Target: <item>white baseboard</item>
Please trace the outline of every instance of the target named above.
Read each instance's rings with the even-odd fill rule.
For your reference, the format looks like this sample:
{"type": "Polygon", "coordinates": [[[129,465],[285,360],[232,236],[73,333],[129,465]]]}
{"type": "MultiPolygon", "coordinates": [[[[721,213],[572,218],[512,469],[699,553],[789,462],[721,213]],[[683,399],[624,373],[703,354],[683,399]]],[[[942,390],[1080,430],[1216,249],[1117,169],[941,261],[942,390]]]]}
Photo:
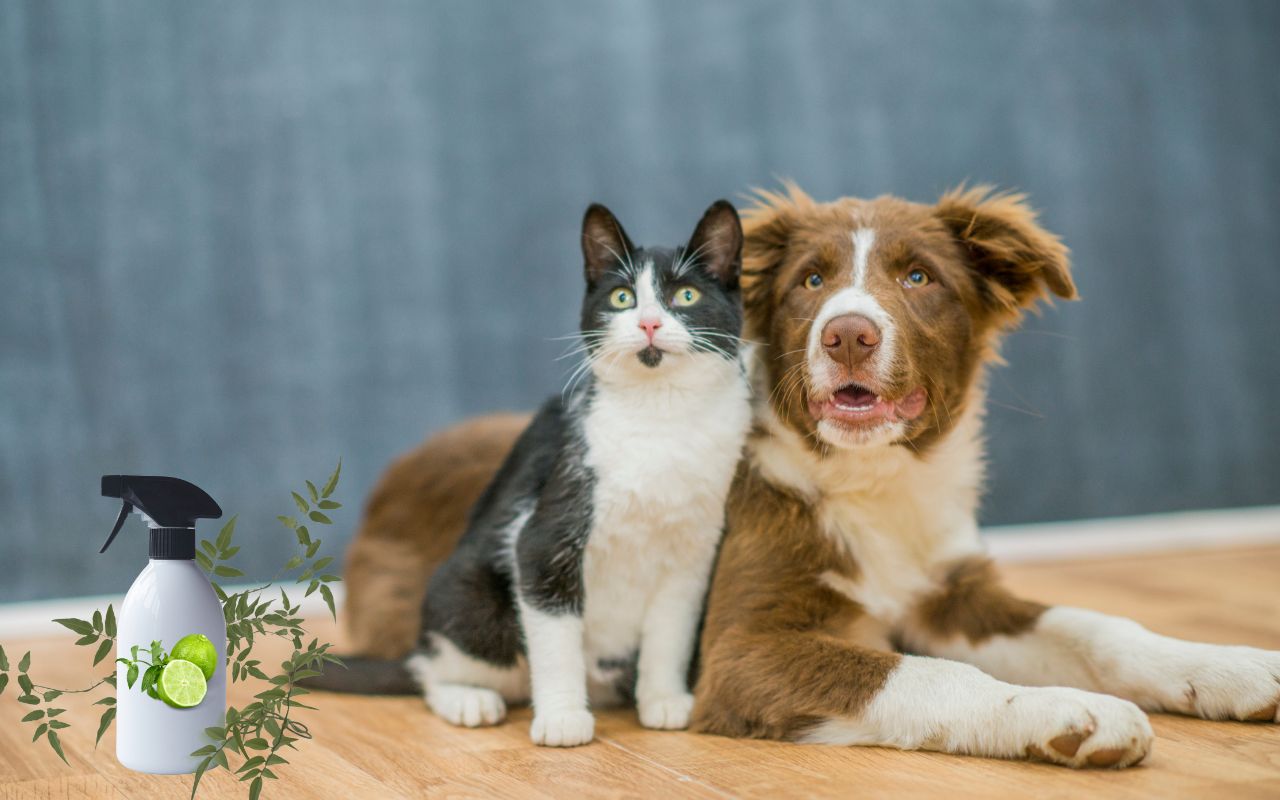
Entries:
{"type": "Polygon", "coordinates": [[[1137,553],[1242,546],[1280,543],[1280,505],[1247,508],[1181,512],[1175,513],[984,528],[983,532],[990,554],[999,561],[1008,563],[1099,558],[1137,553]]]}
{"type": "MultiPolygon", "coordinates": [[[[1280,505],[1250,508],[1185,512],[1117,518],[992,527],[982,530],[990,553],[999,562],[1010,563],[1101,558],[1139,553],[1280,543],[1280,505]]],[[[0,604],[0,641],[16,638],[32,638],[69,633],[51,619],[73,617],[86,618],[110,602],[118,606],[123,596],[108,595],[44,601],[0,604]]],[[[328,613],[318,592],[301,600],[301,612],[307,616],[328,613]]],[[[331,584],[336,603],[341,606],[345,595],[342,583],[331,584]]],[[[224,586],[229,591],[240,591],[250,586],[224,586]]]]}
{"type": "MultiPolygon", "coordinates": [[[[110,602],[118,610],[124,595],[100,595],[94,596],[38,601],[0,604],[0,645],[6,640],[17,638],[40,638],[48,636],[71,635],[69,630],[51,621],[58,618],[90,619],[95,609],[104,609],[110,602]]],[[[299,600],[288,585],[284,589],[291,593],[290,601],[298,603],[302,616],[328,615],[328,608],[318,592],[299,600]]],[[[337,607],[341,609],[345,596],[344,586],[340,583],[329,584],[337,607]]],[[[253,588],[253,584],[223,585],[225,591],[233,593],[253,588]]],[[[278,596],[278,592],[273,589],[266,596],[278,596]]]]}

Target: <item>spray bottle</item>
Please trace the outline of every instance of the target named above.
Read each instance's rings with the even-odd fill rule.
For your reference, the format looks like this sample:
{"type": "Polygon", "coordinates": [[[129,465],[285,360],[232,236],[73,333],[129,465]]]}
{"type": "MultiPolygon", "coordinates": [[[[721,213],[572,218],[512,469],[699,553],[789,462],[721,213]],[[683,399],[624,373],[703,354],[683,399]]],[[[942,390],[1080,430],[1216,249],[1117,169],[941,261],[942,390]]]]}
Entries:
{"type": "MultiPolygon", "coordinates": [[[[122,499],[123,506],[102,552],[106,552],[131,512],[137,511],[150,528],[149,562],[129,589],[118,614],[117,657],[131,657],[135,645],[142,658],[149,658],[152,642],[158,640],[166,651],[184,638],[197,633],[208,638],[216,652],[215,668],[205,684],[205,696],[193,707],[180,707],[143,692],[137,675],[132,689],[127,685],[128,666],[117,661],[117,758],[125,767],[142,772],[168,774],[193,772],[201,759],[189,754],[210,743],[203,730],[223,725],[226,705],[226,630],[222,607],[206,575],[196,563],[195,519],[218,518],[223,514],[217,503],[199,487],[178,478],[158,476],[103,475],[102,496],[122,499]]],[[[174,669],[172,686],[182,686],[180,670],[174,669]]]]}

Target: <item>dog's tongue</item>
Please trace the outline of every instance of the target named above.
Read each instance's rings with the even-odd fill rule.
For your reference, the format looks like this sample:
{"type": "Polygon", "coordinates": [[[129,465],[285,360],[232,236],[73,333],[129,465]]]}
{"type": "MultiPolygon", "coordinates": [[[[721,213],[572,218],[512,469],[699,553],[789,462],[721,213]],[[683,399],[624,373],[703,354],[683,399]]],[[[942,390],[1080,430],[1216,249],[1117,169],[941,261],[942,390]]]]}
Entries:
{"type": "Polygon", "coordinates": [[[858,386],[847,386],[835,392],[833,399],[840,405],[850,408],[859,409],[873,407],[877,401],[876,395],[868,389],[858,386]]]}

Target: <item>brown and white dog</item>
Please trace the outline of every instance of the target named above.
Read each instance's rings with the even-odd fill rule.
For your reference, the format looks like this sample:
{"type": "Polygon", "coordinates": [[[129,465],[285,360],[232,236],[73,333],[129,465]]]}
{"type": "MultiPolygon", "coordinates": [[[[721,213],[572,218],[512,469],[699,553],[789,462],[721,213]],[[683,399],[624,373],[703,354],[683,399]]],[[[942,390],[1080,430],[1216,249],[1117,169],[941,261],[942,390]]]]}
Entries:
{"type": "MultiPolygon", "coordinates": [[[[1045,296],[1075,297],[1066,250],[1018,196],[960,189],[927,206],[890,197],[817,203],[792,186],[785,194],[764,193],[745,217],[744,290],[757,392],[756,423],[728,503],[726,533],[708,601],[692,727],[715,734],[841,744],[867,744],[1047,761],[1072,766],[1124,767],[1139,762],[1150,750],[1153,732],[1141,708],[1223,719],[1280,722],[1280,652],[1182,642],[1153,633],[1128,620],[1016,598],[1001,586],[978,537],[976,511],[983,478],[981,426],[985,367],[997,358],[998,339],[1045,296]]],[[[460,533],[459,509],[469,506],[498,465],[517,420],[478,421],[426,444],[388,475],[374,505],[412,523],[391,527],[370,516],[352,548],[348,576],[356,613],[349,621],[358,646],[372,655],[394,656],[409,648],[416,627],[358,599],[378,591],[415,599],[438,552],[460,533]],[[446,502],[427,505],[395,487],[441,481],[451,486],[446,502]],[[394,563],[378,551],[389,538],[403,548],[394,563]],[[462,481],[443,471],[461,459],[470,466],[462,481]],[[476,458],[466,453],[471,440],[485,444],[476,458]]]]}

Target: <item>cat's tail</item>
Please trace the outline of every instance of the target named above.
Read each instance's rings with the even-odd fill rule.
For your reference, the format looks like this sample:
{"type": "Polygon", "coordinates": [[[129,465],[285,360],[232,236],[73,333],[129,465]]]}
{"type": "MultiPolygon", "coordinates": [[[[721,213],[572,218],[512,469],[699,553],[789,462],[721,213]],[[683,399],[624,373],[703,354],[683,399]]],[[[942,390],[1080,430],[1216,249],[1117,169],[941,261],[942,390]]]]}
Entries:
{"type": "Polygon", "coordinates": [[[343,665],[324,662],[320,675],[300,679],[297,684],[306,688],[343,693],[374,695],[395,695],[418,694],[420,689],[402,659],[384,659],[355,656],[340,656],[343,665]]]}

